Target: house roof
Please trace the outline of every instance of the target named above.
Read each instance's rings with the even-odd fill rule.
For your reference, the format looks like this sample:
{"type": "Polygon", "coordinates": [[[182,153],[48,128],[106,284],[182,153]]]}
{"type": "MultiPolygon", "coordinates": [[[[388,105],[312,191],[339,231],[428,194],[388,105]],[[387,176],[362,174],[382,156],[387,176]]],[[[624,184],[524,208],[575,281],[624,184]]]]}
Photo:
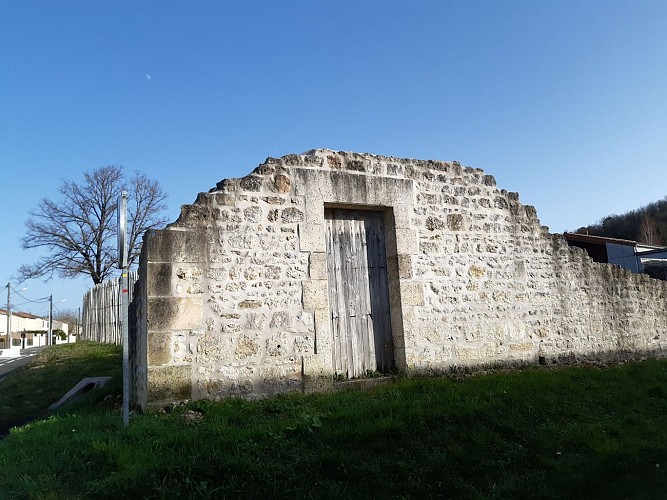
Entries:
{"type": "MultiPolygon", "coordinates": [[[[41,317],[28,313],[26,313],[18,311],[12,311],[11,314],[16,317],[20,317],[28,319],[42,319],[41,317]]],[[[0,309],[0,314],[6,316],[7,314],[7,310],[5,309],[0,309]]]]}
{"type": "Polygon", "coordinates": [[[562,235],[568,240],[597,244],[603,244],[610,243],[622,245],[640,247],[637,249],[639,253],[643,254],[663,252],[667,250],[667,246],[654,245],[642,243],[636,241],[616,238],[597,236],[592,235],[566,232],[562,235]]]}
{"type": "Polygon", "coordinates": [[[601,244],[611,243],[620,245],[631,246],[635,247],[638,243],[638,241],[598,236],[588,235],[573,233],[567,233],[567,232],[562,235],[568,240],[577,241],[603,245],[601,244]]]}
{"type": "Polygon", "coordinates": [[[652,248],[649,250],[644,250],[638,251],[638,253],[641,257],[660,254],[665,253],[667,252],[667,247],[654,247],[656,248],[652,248]]]}

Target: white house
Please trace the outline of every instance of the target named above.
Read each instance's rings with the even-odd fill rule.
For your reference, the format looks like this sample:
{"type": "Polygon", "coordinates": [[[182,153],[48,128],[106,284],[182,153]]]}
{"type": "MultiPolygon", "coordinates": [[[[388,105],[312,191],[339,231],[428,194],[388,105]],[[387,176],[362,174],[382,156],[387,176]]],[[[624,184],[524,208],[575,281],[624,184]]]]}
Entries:
{"type": "MultiPolygon", "coordinates": [[[[49,320],[25,312],[12,311],[10,319],[11,347],[17,347],[26,348],[46,345],[49,326],[49,320]]],[[[74,342],[77,338],[69,334],[69,325],[60,321],[53,320],[52,327],[53,331],[60,330],[65,334],[64,338],[58,335],[54,335],[53,343],[57,344],[74,342]]],[[[7,311],[0,308],[0,348],[7,348],[7,311]]]]}

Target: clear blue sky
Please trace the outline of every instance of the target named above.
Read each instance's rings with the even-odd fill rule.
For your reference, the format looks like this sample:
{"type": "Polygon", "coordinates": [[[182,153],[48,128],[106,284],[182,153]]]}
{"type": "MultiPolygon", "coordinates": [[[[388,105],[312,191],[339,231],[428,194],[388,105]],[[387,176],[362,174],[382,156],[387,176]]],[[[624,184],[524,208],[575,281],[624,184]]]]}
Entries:
{"type": "MultiPolygon", "coordinates": [[[[267,156],[279,156],[321,147],[398,156],[460,161],[496,176],[499,187],[519,192],[524,203],[536,205],[541,222],[555,232],[587,225],[610,213],[621,213],[667,196],[667,1],[558,0],[323,1],[55,1],[3,0],[0,4],[0,54],[1,284],[8,282],[22,263],[35,261],[39,254],[19,248],[26,218],[42,197],[55,197],[62,179],[80,180],[82,171],[114,163],[159,179],[169,196],[169,219],[176,219],[181,204],[189,203],[222,178],[246,175],[267,156]]],[[[30,299],[52,294],[59,308],[78,308],[85,282],[53,280],[46,285],[34,280],[17,286],[30,299]]]]}

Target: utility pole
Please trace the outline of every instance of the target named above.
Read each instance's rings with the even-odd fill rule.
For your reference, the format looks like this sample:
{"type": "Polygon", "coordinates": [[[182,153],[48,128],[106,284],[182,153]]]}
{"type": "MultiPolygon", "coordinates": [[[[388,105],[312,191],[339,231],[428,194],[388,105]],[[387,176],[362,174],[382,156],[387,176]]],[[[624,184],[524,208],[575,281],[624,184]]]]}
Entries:
{"type": "Polygon", "coordinates": [[[118,199],[118,210],[117,214],[118,224],[118,265],[121,270],[121,304],[122,312],[121,316],[122,328],[123,368],[123,406],[122,410],[124,427],[129,425],[129,350],[128,327],[128,312],[129,298],[128,291],[129,287],[128,280],[128,262],[126,232],[127,234],[127,205],[128,193],[124,189],[118,199]]]}
{"type": "Polygon", "coordinates": [[[81,307],[79,307],[78,310],[77,324],[76,333],[77,338],[76,341],[79,341],[81,337],[80,338],[81,322],[81,307]]]}
{"type": "Polygon", "coordinates": [[[9,281],[6,286],[7,286],[7,312],[6,310],[7,316],[7,338],[5,348],[10,349],[11,347],[11,310],[10,295],[11,287],[9,281]]]}
{"type": "Polygon", "coordinates": [[[49,315],[48,336],[46,342],[46,346],[50,345],[51,341],[52,334],[53,328],[53,306],[52,293],[49,297],[49,315]]]}

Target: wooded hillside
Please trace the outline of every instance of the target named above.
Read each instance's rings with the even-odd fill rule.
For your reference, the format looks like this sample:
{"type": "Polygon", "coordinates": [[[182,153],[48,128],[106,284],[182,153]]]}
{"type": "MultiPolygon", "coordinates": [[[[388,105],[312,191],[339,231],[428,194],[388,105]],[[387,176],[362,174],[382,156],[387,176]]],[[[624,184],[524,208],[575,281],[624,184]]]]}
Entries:
{"type": "Polygon", "coordinates": [[[603,218],[599,223],[577,229],[576,233],[632,240],[647,244],[658,245],[667,245],[667,196],[666,198],[620,215],[611,215],[603,218]]]}

